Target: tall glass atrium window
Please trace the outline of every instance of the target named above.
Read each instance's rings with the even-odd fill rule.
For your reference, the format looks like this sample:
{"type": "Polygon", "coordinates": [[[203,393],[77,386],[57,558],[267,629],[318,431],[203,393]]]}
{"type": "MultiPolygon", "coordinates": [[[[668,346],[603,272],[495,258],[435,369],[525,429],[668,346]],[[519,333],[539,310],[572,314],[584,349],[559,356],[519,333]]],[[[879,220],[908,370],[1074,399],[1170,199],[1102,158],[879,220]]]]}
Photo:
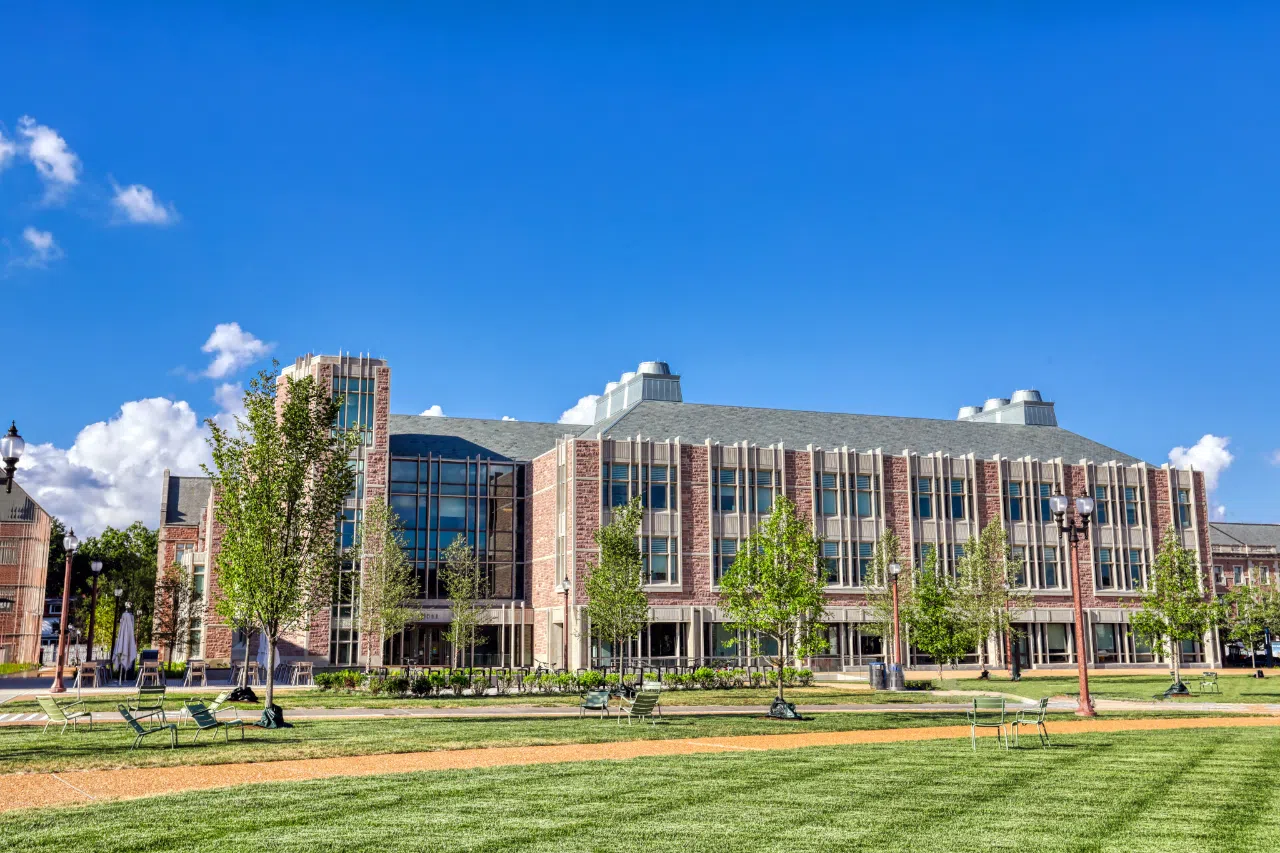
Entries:
{"type": "Polygon", "coordinates": [[[332,391],[335,397],[342,397],[342,402],[335,425],[338,429],[356,429],[360,431],[363,443],[367,446],[372,444],[372,439],[375,381],[371,379],[363,379],[351,377],[334,377],[332,381],[332,391]]]}

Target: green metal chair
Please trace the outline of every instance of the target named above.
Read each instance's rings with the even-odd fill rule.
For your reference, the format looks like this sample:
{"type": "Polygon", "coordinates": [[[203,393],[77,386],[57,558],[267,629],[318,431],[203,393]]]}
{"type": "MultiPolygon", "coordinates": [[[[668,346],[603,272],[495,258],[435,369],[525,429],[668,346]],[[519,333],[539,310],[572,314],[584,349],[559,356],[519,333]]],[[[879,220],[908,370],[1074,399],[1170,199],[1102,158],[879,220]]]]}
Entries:
{"type": "Polygon", "coordinates": [[[973,701],[972,708],[965,713],[971,727],[971,741],[974,752],[976,749],[976,729],[981,727],[997,729],[997,739],[1002,737],[1005,749],[1009,749],[1007,728],[1008,724],[1006,705],[1004,698],[982,697],[976,697],[973,701]]]}
{"type": "MultiPolygon", "coordinates": [[[[216,717],[222,710],[228,710],[233,714],[235,719],[239,719],[238,709],[233,705],[228,706],[228,701],[232,691],[230,690],[224,690],[217,695],[212,702],[207,705],[208,710],[216,717]]],[[[180,726],[185,719],[191,718],[189,712],[185,704],[180,713],[179,724],[180,726]]]]}
{"type": "Polygon", "coordinates": [[[48,718],[42,733],[47,733],[48,726],[55,723],[61,723],[62,727],[59,734],[64,733],[69,723],[75,732],[79,719],[86,719],[89,724],[89,729],[92,730],[92,719],[91,712],[84,710],[84,700],[61,705],[50,695],[36,697],[38,703],[48,718]]]}
{"type": "Polygon", "coordinates": [[[164,722],[164,713],[163,702],[165,697],[166,689],[164,685],[140,686],[136,695],[127,700],[127,708],[135,719],[141,719],[159,714],[164,722]]]}
{"type": "Polygon", "coordinates": [[[164,722],[164,710],[159,711],[162,722],[158,724],[142,725],[138,718],[133,715],[126,705],[120,703],[117,708],[121,716],[134,732],[136,736],[130,750],[136,749],[144,737],[151,734],[168,731],[171,735],[171,748],[176,748],[177,742],[177,724],[164,722]]]}
{"type": "Polygon", "coordinates": [[[610,715],[609,701],[610,697],[609,691],[605,690],[593,690],[587,692],[580,707],[580,718],[584,715],[586,710],[601,711],[601,719],[610,715]]]}
{"type": "Polygon", "coordinates": [[[642,691],[637,693],[635,699],[628,704],[624,701],[619,710],[619,723],[620,725],[625,714],[629,726],[633,719],[648,719],[651,724],[655,724],[654,711],[659,699],[659,693],[650,691],[642,691]]]}
{"type": "Polygon", "coordinates": [[[1218,674],[1214,671],[1203,671],[1199,685],[1199,691],[1201,694],[1208,693],[1222,694],[1218,682],[1218,674]]]}
{"type": "Polygon", "coordinates": [[[1042,748],[1051,745],[1045,722],[1049,699],[1043,698],[1031,709],[1017,711],[1016,715],[1010,726],[1014,739],[1014,747],[1018,746],[1019,727],[1027,726],[1032,728],[1038,735],[1042,748]]]}
{"type": "Polygon", "coordinates": [[[245,722],[238,718],[231,720],[218,720],[206,705],[198,700],[188,700],[185,704],[186,711],[195,723],[198,729],[193,739],[193,743],[198,740],[200,733],[206,731],[215,731],[221,728],[224,732],[224,740],[229,743],[229,730],[234,727],[239,729],[243,741],[245,722]]]}

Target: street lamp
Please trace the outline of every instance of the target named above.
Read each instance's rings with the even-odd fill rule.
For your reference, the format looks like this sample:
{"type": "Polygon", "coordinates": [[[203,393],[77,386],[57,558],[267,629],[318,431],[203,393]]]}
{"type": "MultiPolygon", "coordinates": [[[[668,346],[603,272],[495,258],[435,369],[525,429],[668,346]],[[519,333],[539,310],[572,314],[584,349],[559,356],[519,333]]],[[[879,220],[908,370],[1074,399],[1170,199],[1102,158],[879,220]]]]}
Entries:
{"type": "Polygon", "coordinates": [[[1075,517],[1069,520],[1067,514],[1071,502],[1065,495],[1057,494],[1049,498],[1051,512],[1071,545],[1072,585],[1075,629],[1075,639],[1079,684],[1079,704],[1077,715],[1091,717],[1096,715],[1089,693],[1081,586],[1078,551],[1079,543],[1088,541],[1090,520],[1094,511],[1094,500],[1083,494],[1074,501],[1075,517]]]}
{"type": "Polygon", "coordinates": [[[11,422],[11,427],[0,439],[0,456],[3,460],[6,485],[6,492],[11,494],[15,470],[25,448],[25,442],[18,432],[16,426],[16,422],[11,422]]]}
{"type": "Polygon", "coordinates": [[[120,599],[124,590],[120,587],[114,588],[114,604],[113,613],[112,636],[108,655],[112,657],[112,669],[114,669],[114,659],[119,617],[119,613],[120,599]]]}
{"type": "Polygon", "coordinates": [[[566,577],[555,587],[555,591],[564,594],[564,621],[562,634],[563,636],[563,654],[562,665],[566,673],[569,669],[569,599],[570,585],[569,581],[566,577]]]}
{"type": "Polygon", "coordinates": [[[93,580],[88,639],[88,660],[92,661],[96,659],[94,651],[96,612],[96,604],[98,592],[98,585],[99,577],[103,567],[102,561],[94,559],[91,563],[91,567],[93,574],[93,580]]]}
{"type": "Polygon", "coordinates": [[[50,688],[50,693],[62,693],[66,691],[63,681],[63,669],[65,661],[69,611],[70,607],[69,601],[72,578],[72,563],[75,551],[80,543],[72,528],[63,538],[63,545],[66,556],[58,648],[55,664],[56,669],[53,683],[50,688]]]}
{"type": "Polygon", "coordinates": [[[893,612],[893,663],[901,664],[900,655],[901,650],[900,641],[900,627],[898,582],[901,569],[900,564],[895,561],[890,563],[888,569],[891,577],[893,612]]]}

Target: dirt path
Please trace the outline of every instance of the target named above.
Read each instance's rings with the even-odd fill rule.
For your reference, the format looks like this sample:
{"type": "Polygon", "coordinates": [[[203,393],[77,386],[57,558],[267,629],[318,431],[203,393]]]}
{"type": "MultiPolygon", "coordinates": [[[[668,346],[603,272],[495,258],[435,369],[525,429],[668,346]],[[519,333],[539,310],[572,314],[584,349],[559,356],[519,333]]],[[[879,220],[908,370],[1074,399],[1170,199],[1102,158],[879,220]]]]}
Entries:
{"type": "MultiPolygon", "coordinates": [[[[594,744],[448,750],[426,752],[215,765],[0,775],[0,812],[31,807],[68,806],[106,800],[127,799],[254,783],[298,781],[323,778],[601,760],[625,760],[639,757],[791,749],[808,747],[969,738],[969,726],[934,727],[665,740],[641,740],[594,744]]],[[[1051,736],[1128,731],[1268,726],[1280,727],[1280,717],[1199,718],[1107,720],[1080,720],[1051,723],[1051,736]]],[[[979,736],[995,736],[988,729],[979,736]]]]}

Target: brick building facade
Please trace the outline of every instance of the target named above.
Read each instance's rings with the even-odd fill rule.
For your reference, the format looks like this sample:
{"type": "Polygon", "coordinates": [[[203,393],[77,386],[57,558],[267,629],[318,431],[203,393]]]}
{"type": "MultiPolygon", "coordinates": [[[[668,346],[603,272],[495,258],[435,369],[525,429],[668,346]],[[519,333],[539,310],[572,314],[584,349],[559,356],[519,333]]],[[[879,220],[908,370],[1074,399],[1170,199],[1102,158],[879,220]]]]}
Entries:
{"type": "Polygon", "coordinates": [[[39,662],[52,518],[16,482],[10,491],[0,490],[0,663],[15,662],[28,663],[39,662]]]}

